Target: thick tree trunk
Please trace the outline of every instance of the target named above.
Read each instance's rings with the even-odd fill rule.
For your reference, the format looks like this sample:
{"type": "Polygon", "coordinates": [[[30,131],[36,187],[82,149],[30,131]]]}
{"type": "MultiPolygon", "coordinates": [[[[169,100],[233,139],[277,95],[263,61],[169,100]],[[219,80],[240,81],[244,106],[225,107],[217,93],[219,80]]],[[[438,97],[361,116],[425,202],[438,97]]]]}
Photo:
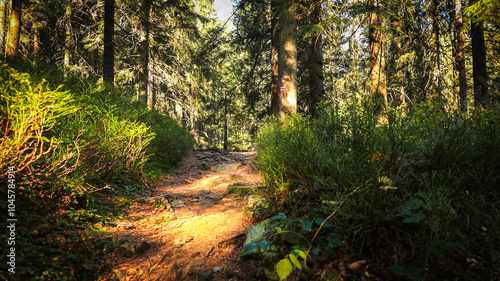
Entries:
{"type": "MultiPolygon", "coordinates": [[[[384,46],[383,39],[383,34],[381,29],[382,25],[382,18],[375,11],[370,14],[369,40],[370,50],[370,65],[371,71],[370,76],[371,84],[370,86],[371,96],[379,101],[384,110],[388,108],[386,83],[385,68],[384,46]]],[[[379,4],[377,1],[375,7],[378,8],[379,4]]]]}
{"type": "Polygon", "coordinates": [[[21,25],[22,1],[23,0],[12,0],[12,5],[11,9],[10,22],[8,37],[8,42],[5,55],[8,57],[12,57],[16,55],[18,51],[20,39],[21,25]]]}
{"type": "Polygon", "coordinates": [[[467,87],[466,70],[464,48],[463,23],[462,9],[462,5],[461,0],[453,0],[453,6],[454,10],[453,15],[453,36],[454,40],[453,45],[455,46],[454,59],[456,69],[458,73],[459,87],[459,91],[458,95],[460,103],[460,109],[463,111],[467,111],[468,104],[467,99],[467,87]]]}
{"type": "Polygon", "coordinates": [[[278,67],[279,71],[279,84],[280,89],[279,96],[279,114],[283,119],[288,114],[294,114],[297,110],[297,48],[294,36],[297,28],[295,8],[292,5],[294,4],[284,1],[281,7],[279,27],[278,67]]]}
{"type": "Polygon", "coordinates": [[[279,103],[279,79],[278,56],[278,48],[279,44],[278,39],[278,18],[277,16],[278,12],[277,8],[276,1],[272,0],[271,3],[271,65],[271,114],[279,116],[279,112],[280,108],[279,103]]]}
{"type": "Polygon", "coordinates": [[[143,0],[141,12],[141,28],[140,51],[139,90],[139,102],[145,103],[148,99],[149,79],[149,46],[150,24],[150,20],[149,20],[151,8],[151,0],[143,0]]]}
{"type": "Polygon", "coordinates": [[[471,18],[471,31],[472,45],[473,67],[474,93],[474,105],[479,106],[489,100],[488,83],[488,79],[486,59],[486,47],[485,42],[483,22],[473,15],[471,18]]]}
{"type": "Polygon", "coordinates": [[[114,35],[114,10],[115,0],[105,0],[104,15],[104,39],[103,68],[103,79],[105,82],[112,83],[114,82],[114,50],[115,44],[113,39],[114,35]]]}
{"type": "Polygon", "coordinates": [[[5,33],[6,19],[8,14],[7,11],[7,4],[6,6],[7,1],[4,0],[0,0],[0,53],[2,53],[3,55],[5,48],[5,33]]]}
{"type": "MultiPolygon", "coordinates": [[[[310,113],[313,118],[317,116],[317,107],[320,100],[324,93],[323,61],[322,38],[322,34],[317,34],[311,38],[310,45],[310,98],[311,102],[310,107],[310,113]]],[[[312,13],[311,24],[319,24],[321,21],[321,1],[316,1],[314,9],[312,13]]]]}

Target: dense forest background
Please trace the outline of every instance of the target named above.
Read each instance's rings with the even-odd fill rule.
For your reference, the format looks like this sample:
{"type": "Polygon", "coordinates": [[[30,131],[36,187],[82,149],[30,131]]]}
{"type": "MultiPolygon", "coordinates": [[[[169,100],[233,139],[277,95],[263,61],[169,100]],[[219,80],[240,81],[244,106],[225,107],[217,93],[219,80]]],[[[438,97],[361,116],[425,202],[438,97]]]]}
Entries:
{"type": "MultiPolygon", "coordinates": [[[[48,229],[74,227],[75,216],[105,222],[117,214],[120,204],[105,202],[109,193],[131,198],[147,186],[147,181],[169,171],[194,147],[216,147],[228,150],[255,149],[258,153],[258,166],[266,182],[261,192],[267,201],[255,214],[258,220],[273,217],[275,222],[264,248],[255,245],[275,269],[267,278],[371,279],[456,280],[496,280],[500,271],[500,219],[498,194],[500,183],[500,2],[496,0],[416,0],[400,1],[242,0],[235,3],[232,19],[235,29],[217,20],[211,0],[59,0],[16,0],[0,2],[0,53],[5,54],[0,66],[1,144],[0,180],[5,195],[13,182],[9,167],[15,167],[17,181],[24,182],[16,194],[16,204],[24,206],[18,215],[40,227],[21,229],[23,243],[37,245],[21,252],[20,276],[50,279],[97,279],[100,269],[74,262],[76,248],[50,252],[38,246],[47,243],[56,250],[61,244],[48,229]],[[334,260],[348,256],[372,267],[348,275],[336,266],[334,260]],[[66,221],[56,215],[62,208],[66,221]]],[[[1,202],[2,218],[6,217],[9,202],[1,202]]]]}

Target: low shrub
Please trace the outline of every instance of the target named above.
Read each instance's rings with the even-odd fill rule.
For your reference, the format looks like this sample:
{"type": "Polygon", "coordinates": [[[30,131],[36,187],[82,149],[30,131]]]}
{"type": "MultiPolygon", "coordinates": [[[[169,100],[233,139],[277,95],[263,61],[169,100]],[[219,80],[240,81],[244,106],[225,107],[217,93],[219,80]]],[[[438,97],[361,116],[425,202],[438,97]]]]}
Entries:
{"type": "MultiPolygon", "coordinates": [[[[119,252],[130,246],[114,241],[102,242],[93,231],[88,231],[89,225],[108,224],[112,217],[129,205],[130,199],[145,191],[142,181],[145,177],[144,168],[145,164],[159,167],[160,171],[168,170],[182,159],[194,142],[186,129],[178,122],[157,112],[150,112],[143,106],[128,100],[123,90],[96,84],[70,76],[65,77],[56,67],[37,67],[17,61],[15,64],[0,64],[0,111],[2,115],[0,126],[0,187],[7,189],[8,167],[15,166],[15,201],[17,206],[21,206],[15,217],[24,222],[16,230],[16,242],[23,246],[17,248],[16,259],[19,263],[15,277],[21,280],[97,280],[100,271],[106,270],[101,258],[110,258],[109,246],[114,243],[119,252]],[[19,69],[29,70],[29,74],[19,69]],[[50,73],[50,78],[44,74],[50,73]]],[[[0,200],[0,217],[6,221],[8,212],[5,200],[0,200]]]]}
{"type": "Polygon", "coordinates": [[[399,275],[417,279],[422,278],[433,279],[454,276],[461,278],[491,278],[500,266],[499,251],[490,245],[498,245],[500,232],[496,226],[500,218],[497,211],[500,162],[496,160],[500,158],[500,111],[498,107],[471,111],[467,114],[454,111],[447,111],[435,104],[421,104],[408,109],[403,108],[391,109],[381,115],[373,112],[374,105],[366,101],[352,101],[339,108],[326,103],[318,120],[310,120],[300,116],[292,116],[284,120],[271,119],[262,128],[257,138],[258,163],[266,183],[267,196],[277,212],[285,212],[291,216],[306,219],[331,216],[332,227],[328,232],[347,239],[342,251],[370,260],[383,268],[379,275],[399,275]]]}

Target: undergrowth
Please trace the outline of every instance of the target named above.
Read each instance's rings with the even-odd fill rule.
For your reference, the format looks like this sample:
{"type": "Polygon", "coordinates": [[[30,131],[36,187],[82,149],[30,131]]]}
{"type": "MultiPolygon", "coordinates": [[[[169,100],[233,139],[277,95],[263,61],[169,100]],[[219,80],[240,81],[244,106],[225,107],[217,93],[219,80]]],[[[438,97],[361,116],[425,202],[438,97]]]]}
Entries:
{"type": "MultiPolygon", "coordinates": [[[[452,279],[491,280],[500,271],[500,241],[498,188],[500,181],[500,108],[493,106],[464,113],[445,109],[438,104],[422,104],[407,108],[391,108],[383,114],[374,114],[372,103],[365,101],[352,101],[341,107],[324,105],[320,119],[313,120],[297,115],[281,120],[271,118],[261,129],[256,143],[259,167],[266,182],[266,195],[275,207],[274,211],[305,220],[328,217],[333,227],[319,230],[342,239],[345,243],[329,258],[309,252],[323,263],[317,267],[315,278],[325,278],[334,272],[334,277],[366,278],[373,275],[385,279],[407,278],[413,280],[433,280],[452,279]],[[348,270],[344,264],[358,260],[366,262],[365,266],[356,270],[348,270]]],[[[293,265],[282,261],[278,273],[284,264],[293,265]]],[[[327,244],[322,244],[323,249],[329,248],[327,244]]]]}
{"type": "MultiPolygon", "coordinates": [[[[143,183],[148,177],[166,172],[182,159],[195,143],[186,128],[176,121],[155,111],[148,111],[145,106],[133,102],[126,90],[100,84],[90,79],[63,74],[56,66],[43,66],[19,61],[0,64],[0,102],[2,118],[0,125],[0,181],[2,193],[7,194],[7,187],[9,166],[15,173],[15,197],[12,202],[5,202],[5,195],[0,203],[1,219],[6,221],[8,203],[16,203],[16,218],[21,222],[16,229],[16,275],[7,275],[7,263],[3,261],[1,277],[19,280],[94,280],[109,267],[114,255],[130,255],[130,246],[114,240],[111,234],[100,233],[100,227],[111,225],[116,218],[126,219],[122,214],[130,205],[131,200],[147,191],[143,183]]],[[[8,259],[3,252],[2,260],[8,259]]],[[[6,237],[2,241],[7,245],[6,237]]]]}

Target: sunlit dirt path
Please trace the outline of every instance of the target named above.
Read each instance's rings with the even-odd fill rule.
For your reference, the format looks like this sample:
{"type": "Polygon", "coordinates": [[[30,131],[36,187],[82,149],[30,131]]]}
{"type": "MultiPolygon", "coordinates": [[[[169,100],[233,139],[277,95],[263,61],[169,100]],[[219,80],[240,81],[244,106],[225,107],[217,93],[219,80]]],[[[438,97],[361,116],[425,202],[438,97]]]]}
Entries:
{"type": "Polygon", "coordinates": [[[261,178],[253,163],[255,152],[222,152],[211,150],[193,150],[182,164],[169,176],[150,184],[154,187],[151,196],[138,199],[134,204],[126,220],[117,223],[117,227],[111,227],[105,231],[113,232],[114,239],[130,239],[132,247],[127,255],[118,255],[117,260],[110,262],[109,269],[101,280],[252,280],[252,265],[238,261],[236,256],[243,246],[245,239],[245,230],[251,224],[247,212],[258,197],[254,192],[261,183],[261,178]]]}

